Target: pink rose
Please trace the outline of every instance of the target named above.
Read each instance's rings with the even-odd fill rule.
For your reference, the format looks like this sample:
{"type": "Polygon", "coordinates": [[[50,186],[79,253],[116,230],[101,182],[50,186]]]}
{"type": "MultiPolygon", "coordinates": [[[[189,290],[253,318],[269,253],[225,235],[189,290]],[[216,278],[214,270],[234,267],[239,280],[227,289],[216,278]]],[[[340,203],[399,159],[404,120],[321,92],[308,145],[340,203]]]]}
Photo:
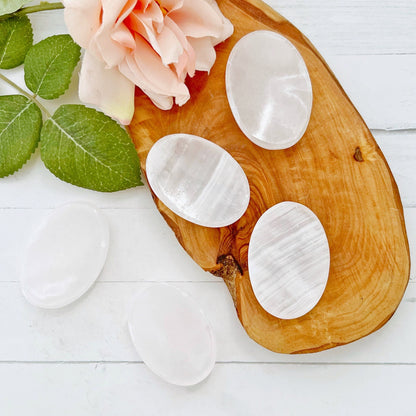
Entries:
{"type": "Polygon", "coordinates": [[[229,20],[224,17],[214,0],[65,0],[65,19],[69,32],[77,43],[86,49],[80,73],[79,95],[82,101],[97,106],[107,114],[117,119],[123,124],[130,124],[134,111],[134,97],[135,85],[141,88],[159,108],[166,110],[172,108],[174,98],[177,105],[184,105],[191,96],[185,82],[187,75],[193,77],[195,70],[209,71],[215,62],[216,56],[214,46],[231,36],[233,27],[229,20]]]}

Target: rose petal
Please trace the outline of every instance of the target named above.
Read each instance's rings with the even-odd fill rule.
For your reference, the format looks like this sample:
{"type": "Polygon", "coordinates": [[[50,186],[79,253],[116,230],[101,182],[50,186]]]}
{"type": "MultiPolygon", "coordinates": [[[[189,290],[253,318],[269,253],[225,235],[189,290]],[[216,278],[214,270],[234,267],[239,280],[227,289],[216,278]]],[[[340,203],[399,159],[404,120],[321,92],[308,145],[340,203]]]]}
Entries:
{"type": "Polygon", "coordinates": [[[182,7],[183,5],[183,0],[160,0],[159,2],[161,7],[165,8],[169,12],[176,10],[182,7]]]}
{"type": "Polygon", "coordinates": [[[160,109],[169,109],[173,106],[173,97],[178,105],[182,105],[189,100],[189,92],[184,82],[187,75],[194,76],[195,69],[209,71],[214,63],[216,56],[214,46],[231,35],[233,31],[232,23],[223,16],[215,0],[64,0],[66,8],[65,17],[70,32],[78,43],[87,49],[82,66],[80,80],[80,96],[82,100],[100,107],[108,114],[126,123],[130,122],[134,109],[134,84],[140,87],[160,109]]]}
{"type": "Polygon", "coordinates": [[[135,41],[133,36],[128,28],[123,24],[121,24],[115,29],[114,30],[111,36],[112,40],[113,40],[123,46],[130,49],[134,49],[135,47],[135,41]]]}
{"type": "Polygon", "coordinates": [[[150,4],[154,2],[154,0],[139,0],[136,5],[135,8],[137,10],[143,12],[148,8],[150,4]]]}
{"type": "MultiPolygon", "coordinates": [[[[175,97],[177,103],[181,105],[185,103],[189,98],[189,91],[185,84],[181,82],[174,71],[168,67],[164,66],[159,56],[147,42],[141,36],[136,36],[136,49],[132,55],[128,55],[125,60],[120,65],[120,71],[128,78],[145,92],[149,95],[150,91],[156,102],[158,96],[167,97],[175,97]]],[[[166,99],[162,101],[166,104],[166,99]]]]}
{"type": "Polygon", "coordinates": [[[188,38],[189,42],[196,54],[195,69],[201,71],[205,71],[209,72],[215,62],[216,58],[216,53],[214,48],[212,42],[211,38],[204,37],[206,38],[188,38]]]}
{"type": "Polygon", "coordinates": [[[158,46],[155,50],[159,49],[158,53],[160,54],[163,64],[167,66],[173,63],[178,63],[181,55],[183,55],[184,51],[183,44],[182,46],[181,42],[169,26],[165,23],[163,30],[159,33],[156,39],[158,46]]]}
{"type": "MultiPolygon", "coordinates": [[[[146,81],[144,80],[141,84],[141,89],[152,101],[157,107],[163,110],[170,110],[173,105],[173,97],[155,93],[145,87],[146,81]]],[[[120,67],[121,72],[129,79],[134,79],[134,82],[139,82],[139,77],[143,77],[141,73],[137,71],[136,65],[134,59],[130,58],[125,61],[120,67]]]]}
{"type": "Polygon", "coordinates": [[[142,21],[144,25],[148,27],[151,31],[156,29],[156,32],[159,32],[163,27],[164,16],[158,4],[153,0],[149,4],[147,8],[143,9],[139,8],[136,8],[133,13],[142,21]]]}
{"type": "Polygon", "coordinates": [[[118,24],[124,21],[129,14],[133,11],[137,4],[137,0],[127,0],[123,8],[119,14],[118,19],[118,24]]]}
{"type": "Polygon", "coordinates": [[[220,9],[216,0],[203,0],[207,3],[213,8],[223,22],[224,26],[227,26],[224,30],[224,34],[227,34],[227,38],[226,36],[225,38],[221,40],[223,41],[232,35],[234,31],[234,28],[230,20],[225,17],[220,9]]]}
{"type": "Polygon", "coordinates": [[[214,38],[217,43],[218,43],[224,40],[232,34],[233,28],[232,24],[223,16],[217,7],[213,7],[213,5],[205,0],[183,0],[183,7],[170,13],[170,16],[180,28],[183,31],[184,35],[196,38],[200,38],[208,36],[214,38]]]}
{"type": "Polygon", "coordinates": [[[223,23],[223,29],[221,34],[215,37],[214,35],[214,40],[213,45],[215,46],[220,43],[231,37],[234,32],[234,27],[230,20],[225,17],[222,13],[216,1],[214,0],[204,0],[206,1],[210,4],[217,13],[221,19],[223,23]]]}
{"type": "Polygon", "coordinates": [[[192,78],[195,73],[195,52],[194,50],[183,33],[173,20],[169,16],[165,16],[165,26],[170,28],[175,37],[179,40],[183,48],[183,52],[179,58],[178,62],[175,65],[178,77],[180,78],[182,82],[185,80],[187,72],[192,78]]]}
{"type": "Polygon", "coordinates": [[[143,90],[144,93],[149,97],[156,107],[165,111],[170,110],[173,106],[173,97],[169,96],[165,96],[160,94],[157,94],[152,91],[148,90],[143,90]]]}
{"type": "Polygon", "coordinates": [[[178,38],[166,24],[163,27],[160,33],[157,33],[142,20],[140,14],[132,13],[126,21],[131,30],[133,30],[147,40],[150,44],[160,56],[164,65],[168,66],[170,64],[177,63],[184,50],[182,45],[178,38]]]}
{"type": "Polygon", "coordinates": [[[130,11],[134,8],[136,1],[134,0],[101,0],[103,13],[102,19],[103,21],[103,25],[107,25],[109,24],[114,25],[117,21],[121,15],[126,13],[126,6],[130,11]]]}
{"type": "Polygon", "coordinates": [[[80,73],[79,90],[79,96],[81,101],[98,107],[106,114],[118,120],[122,124],[129,124],[133,116],[134,110],[134,97],[135,87],[133,83],[120,73],[117,68],[106,68],[104,63],[97,59],[87,51],[84,56],[80,73]]]}
{"type": "MultiPolygon", "coordinates": [[[[92,40],[89,49],[97,58],[101,58],[106,64],[107,68],[111,68],[116,66],[123,60],[125,55],[129,52],[126,47],[112,39],[112,35],[121,14],[125,12],[126,0],[101,0],[102,6],[102,23],[92,40]]],[[[130,8],[134,7],[135,1],[133,0],[129,0],[127,4],[130,8]]]]}
{"type": "Polygon", "coordinates": [[[101,4],[101,0],[66,0],[65,2],[64,19],[69,32],[74,40],[81,46],[87,49],[92,38],[97,31],[100,25],[101,4]]]}

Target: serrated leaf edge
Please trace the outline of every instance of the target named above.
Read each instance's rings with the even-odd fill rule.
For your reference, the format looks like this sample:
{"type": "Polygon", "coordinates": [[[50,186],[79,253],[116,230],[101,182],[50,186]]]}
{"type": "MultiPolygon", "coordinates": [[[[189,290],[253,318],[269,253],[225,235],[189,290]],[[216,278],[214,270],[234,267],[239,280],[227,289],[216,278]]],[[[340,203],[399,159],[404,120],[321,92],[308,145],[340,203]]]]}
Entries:
{"type": "MultiPolygon", "coordinates": [[[[40,140],[40,133],[35,147],[34,145],[34,147],[32,152],[28,154],[28,157],[23,162],[21,166],[17,169],[5,175],[1,176],[0,175],[0,179],[6,178],[13,175],[17,172],[21,170],[28,162],[39,146],[40,140]]],[[[6,128],[0,133],[0,139],[6,129],[11,125],[14,120],[18,117],[32,105],[32,104],[36,106],[37,105],[29,100],[28,101],[28,105],[17,115],[13,118],[12,122],[8,124],[6,128]]]]}
{"type": "MultiPolygon", "coordinates": [[[[5,46],[2,57],[0,59],[0,67],[3,63],[4,58],[6,54],[8,46],[10,42],[10,40],[13,34],[16,30],[17,25],[15,25],[13,29],[9,35],[7,40],[5,46]]],[[[32,38],[32,43],[33,41],[33,28],[31,24],[30,25],[31,32],[32,38]]],[[[15,66],[16,67],[20,65],[24,62],[25,57],[24,57],[21,63],[15,66]]],[[[14,69],[12,68],[1,68],[2,69],[14,69]]],[[[23,18],[24,17],[19,17],[19,20],[23,18]]],[[[30,23],[30,20],[29,21],[30,23]]]]}
{"type": "Polygon", "coordinates": [[[13,175],[18,172],[27,164],[34,154],[39,146],[39,138],[36,144],[36,145],[31,153],[29,154],[28,155],[27,159],[23,161],[22,165],[17,169],[3,176],[0,176],[0,179],[6,178],[13,175]]]}
{"type": "MultiPolygon", "coordinates": [[[[67,47],[72,46],[71,42],[68,42],[67,44],[60,53],[55,56],[48,66],[44,73],[36,91],[34,91],[29,88],[35,95],[39,96],[44,99],[51,100],[56,99],[62,96],[68,90],[72,80],[72,76],[69,78],[67,83],[63,84],[64,88],[60,94],[56,95],[48,96],[49,97],[39,95],[39,92],[42,86],[44,80],[50,68],[53,64],[63,53],[66,49],[67,47]]],[[[72,73],[78,64],[80,55],[80,51],[79,54],[78,61],[73,70],[72,73]]],[[[56,35],[52,36],[49,37],[60,36],[62,35],[60,35],[56,35]]],[[[33,45],[34,48],[37,45],[33,45]]],[[[48,39],[47,37],[45,40],[48,39]]]]}
{"type": "Polygon", "coordinates": [[[121,178],[134,186],[138,186],[141,182],[140,177],[139,180],[139,184],[126,177],[116,170],[109,166],[104,163],[78,143],[74,140],[72,136],[67,132],[52,118],[51,117],[50,121],[64,134],[78,147],[93,159],[101,165],[106,168],[110,171],[115,173],[116,174],[121,178]]]}

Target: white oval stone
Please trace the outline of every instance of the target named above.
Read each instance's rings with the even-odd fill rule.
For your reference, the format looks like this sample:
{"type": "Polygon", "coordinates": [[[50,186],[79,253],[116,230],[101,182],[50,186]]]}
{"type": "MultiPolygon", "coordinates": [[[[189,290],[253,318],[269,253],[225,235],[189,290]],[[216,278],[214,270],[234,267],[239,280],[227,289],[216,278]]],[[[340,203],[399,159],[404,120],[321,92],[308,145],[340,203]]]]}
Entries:
{"type": "Polygon", "coordinates": [[[196,224],[213,228],[227,226],[237,221],[246,211],[250,198],[250,190],[247,178],[242,168],[232,156],[222,148],[214,143],[200,137],[187,134],[173,134],[162,138],[155,143],[148,154],[146,162],[146,171],[149,184],[155,194],[168,208],[181,217],[196,224]]]}
{"type": "Polygon", "coordinates": [[[293,202],[282,202],[272,207],[263,214],[255,226],[250,241],[248,255],[248,265],[251,283],[255,296],[263,308],[272,315],[282,319],[293,319],[302,316],[311,310],[319,301],[325,289],[328,278],[330,263],[330,253],[327,238],[323,227],[316,215],[306,206],[293,202]]]}
{"type": "Polygon", "coordinates": [[[28,247],[24,261],[21,279],[21,287],[23,295],[32,304],[39,307],[51,309],[63,307],[73,302],[83,295],[91,286],[100,274],[106,260],[109,243],[109,228],[106,220],[99,210],[89,205],[81,203],[71,203],[56,209],[52,213],[34,234],[28,247]]]}
{"type": "Polygon", "coordinates": [[[267,149],[273,150],[289,148],[298,142],[304,134],[310,119],[313,98],[311,80],[305,63],[301,55],[291,42],[276,32],[268,31],[254,31],[241,38],[234,47],[229,57],[226,70],[226,87],[227,95],[232,112],[237,123],[244,134],[257,145],[267,149]]]}
{"type": "Polygon", "coordinates": [[[134,346],[146,365],[157,375],[167,382],[177,385],[184,386],[194,385],[205,379],[211,372],[214,366],[216,357],[216,349],[214,336],[208,321],[196,303],[188,294],[173,286],[165,284],[157,284],[146,289],[134,299],[129,313],[128,322],[130,333],[134,346]]]}

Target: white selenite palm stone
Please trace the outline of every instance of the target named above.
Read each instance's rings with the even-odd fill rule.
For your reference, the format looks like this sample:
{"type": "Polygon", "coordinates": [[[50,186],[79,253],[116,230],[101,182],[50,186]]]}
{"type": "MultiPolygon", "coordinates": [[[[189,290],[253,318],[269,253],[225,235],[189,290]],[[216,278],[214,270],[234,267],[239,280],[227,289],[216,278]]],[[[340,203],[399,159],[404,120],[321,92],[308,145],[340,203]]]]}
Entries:
{"type": "Polygon", "coordinates": [[[213,228],[227,226],[237,221],[246,211],[250,198],[250,190],[247,178],[242,168],[232,156],[222,148],[214,143],[200,137],[187,134],[174,134],[163,137],[155,143],[148,154],[146,162],[146,171],[149,184],[155,194],[168,208],[181,217],[196,224],[213,228]]]}
{"type": "Polygon", "coordinates": [[[106,219],[98,209],[83,203],[71,203],[55,209],[34,234],[28,246],[24,261],[21,282],[22,293],[31,304],[42,308],[53,309],[63,307],[75,301],[88,290],[98,277],[104,265],[107,255],[109,243],[109,229],[106,219]]]}
{"type": "Polygon", "coordinates": [[[251,283],[255,296],[263,308],[272,315],[282,319],[293,319],[304,315],[312,309],[319,301],[325,289],[329,275],[330,255],[328,241],[323,227],[316,215],[308,208],[303,205],[293,202],[282,202],[272,207],[263,214],[255,226],[250,241],[248,255],[248,265],[251,283]]]}
{"type": "Polygon", "coordinates": [[[134,346],[146,365],[157,375],[167,382],[177,385],[184,386],[194,385],[205,379],[211,372],[214,366],[216,357],[216,348],[213,332],[207,319],[196,303],[188,294],[173,286],[165,284],[157,284],[149,287],[139,294],[134,300],[129,311],[128,324],[130,333],[134,346]]]}
{"type": "Polygon", "coordinates": [[[301,55],[291,42],[276,32],[268,31],[254,31],[241,38],[234,47],[229,57],[226,70],[226,92],[233,115],[242,132],[253,142],[259,146],[271,150],[286,149],[297,143],[304,135],[310,119],[313,98],[311,80],[305,63],[301,55]]]}

